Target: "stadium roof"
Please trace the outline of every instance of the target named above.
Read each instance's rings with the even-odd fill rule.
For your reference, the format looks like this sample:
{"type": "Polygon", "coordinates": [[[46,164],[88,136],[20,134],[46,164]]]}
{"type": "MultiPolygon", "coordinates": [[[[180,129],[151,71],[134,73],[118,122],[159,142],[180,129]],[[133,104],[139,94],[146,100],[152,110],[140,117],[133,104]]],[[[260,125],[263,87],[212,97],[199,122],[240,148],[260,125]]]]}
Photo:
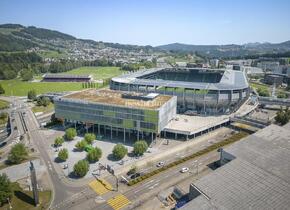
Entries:
{"type": "MultiPolygon", "coordinates": [[[[193,68],[189,68],[192,69],[210,71],[220,71],[224,72],[222,77],[219,83],[207,83],[197,82],[175,81],[158,79],[143,79],[139,77],[152,73],[163,70],[165,68],[156,68],[152,69],[142,70],[136,72],[118,76],[111,79],[116,82],[142,85],[153,86],[179,87],[183,88],[196,89],[219,90],[227,90],[244,89],[249,87],[249,85],[245,74],[241,71],[230,70],[220,69],[211,69],[193,68]]],[[[185,68],[178,68],[181,69],[187,69],[185,68]]]]}
{"type": "Polygon", "coordinates": [[[135,108],[148,109],[158,109],[169,100],[174,96],[161,95],[157,94],[153,96],[154,95],[146,95],[138,93],[126,92],[117,91],[113,90],[105,89],[98,90],[94,89],[89,89],[87,90],[81,91],[63,96],[61,99],[84,103],[89,102],[101,104],[111,105],[127,107],[135,108]],[[128,97],[130,94],[131,98],[128,97]]]}
{"type": "Polygon", "coordinates": [[[290,123],[284,127],[275,125],[271,125],[244,139],[235,143],[225,150],[236,158],[194,183],[206,196],[199,195],[180,209],[185,210],[202,210],[221,209],[225,210],[238,209],[289,209],[290,203],[290,140],[290,123]]]}

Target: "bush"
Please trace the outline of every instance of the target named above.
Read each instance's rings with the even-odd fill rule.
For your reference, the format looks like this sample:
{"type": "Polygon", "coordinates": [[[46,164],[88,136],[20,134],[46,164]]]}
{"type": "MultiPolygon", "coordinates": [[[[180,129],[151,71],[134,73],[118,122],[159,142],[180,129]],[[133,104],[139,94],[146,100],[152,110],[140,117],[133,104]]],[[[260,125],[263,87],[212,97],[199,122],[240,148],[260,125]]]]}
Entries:
{"type": "Polygon", "coordinates": [[[4,94],[5,92],[5,91],[1,84],[0,85],[0,94],[4,94]]]}
{"type": "Polygon", "coordinates": [[[9,200],[7,200],[9,197],[10,202],[13,194],[12,185],[9,179],[5,173],[2,174],[0,174],[0,206],[4,205],[9,200]]]}
{"type": "Polygon", "coordinates": [[[148,148],[148,145],[146,141],[142,140],[140,141],[138,141],[134,143],[133,148],[134,146],[133,153],[137,156],[139,156],[144,154],[148,148]]]}
{"type": "Polygon", "coordinates": [[[29,91],[28,92],[28,96],[27,94],[28,99],[33,100],[33,101],[36,100],[37,96],[36,91],[35,90],[31,90],[29,91]]]}
{"type": "Polygon", "coordinates": [[[45,106],[45,107],[49,105],[51,101],[50,100],[48,97],[38,97],[37,100],[37,105],[40,106],[45,106]]]}
{"type": "Polygon", "coordinates": [[[288,123],[290,119],[290,111],[287,107],[284,111],[282,108],[276,113],[275,120],[276,122],[282,125],[284,125],[288,123]]]}
{"type": "Polygon", "coordinates": [[[112,153],[115,158],[119,160],[125,157],[125,156],[128,152],[127,148],[122,144],[118,144],[114,146],[112,153]]]}
{"type": "Polygon", "coordinates": [[[57,147],[61,146],[64,142],[64,139],[61,137],[57,137],[54,142],[54,145],[57,147]]]}
{"type": "Polygon", "coordinates": [[[96,162],[97,161],[101,158],[102,154],[102,150],[99,148],[97,147],[93,149],[88,152],[87,156],[87,160],[92,163],[96,162]]]}
{"type": "Polygon", "coordinates": [[[17,144],[16,144],[12,147],[10,152],[8,156],[8,161],[12,163],[13,164],[18,164],[22,162],[23,160],[27,159],[28,155],[27,149],[26,148],[24,144],[20,143],[19,143],[17,144]]]}
{"type": "Polygon", "coordinates": [[[82,151],[85,150],[86,146],[87,146],[87,142],[85,140],[81,140],[80,142],[79,140],[75,146],[78,150],[82,151]]]}
{"type": "Polygon", "coordinates": [[[77,162],[74,166],[74,174],[78,177],[84,177],[87,173],[89,170],[89,164],[87,160],[81,160],[77,162]]]}
{"type": "Polygon", "coordinates": [[[96,138],[95,134],[90,133],[86,133],[88,134],[85,134],[84,138],[85,140],[88,144],[92,144],[93,142],[96,138]]]}
{"type": "Polygon", "coordinates": [[[270,95],[268,90],[266,89],[264,89],[258,88],[257,91],[259,95],[260,96],[265,97],[269,97],[270,95]]]}
{"type": "Polygon", "coordinates": [[[74,139],[74,138],[77,134],[76,129],[72,128],[68,128],[67,130],[66,128],[65,135],[66,139],[70,141],[74,139]]]}
{"type": "Polygon", "coordinates": [[[58,154],[58,158],[63,161],[67,160],[68,158],[68,150],[64,148],[65,149],[61,149],[58,154]]]}

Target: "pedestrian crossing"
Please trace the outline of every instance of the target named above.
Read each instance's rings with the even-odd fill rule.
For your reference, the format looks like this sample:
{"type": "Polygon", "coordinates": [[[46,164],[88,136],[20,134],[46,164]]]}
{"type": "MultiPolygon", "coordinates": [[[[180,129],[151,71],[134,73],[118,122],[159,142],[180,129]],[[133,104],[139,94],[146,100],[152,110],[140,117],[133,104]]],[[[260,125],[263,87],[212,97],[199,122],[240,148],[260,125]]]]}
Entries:
{"type": "Polygon", "coordinates": [[[95,180],[89,183],[89,185],[98,195],[102,195],[110,191],[112,191],[113,188],[112,188],[111,184],[106,181],[106,180],[101,179],[99,180],[95,180]]]}
{"type": "Polygon", "coordinates": [[[120,210],[120,209],[125,207],[126,206],[131,203],[128,199],[127,197],[122,194],[120,194],[108,200],[107,203],[115,210],[120,210]]]}

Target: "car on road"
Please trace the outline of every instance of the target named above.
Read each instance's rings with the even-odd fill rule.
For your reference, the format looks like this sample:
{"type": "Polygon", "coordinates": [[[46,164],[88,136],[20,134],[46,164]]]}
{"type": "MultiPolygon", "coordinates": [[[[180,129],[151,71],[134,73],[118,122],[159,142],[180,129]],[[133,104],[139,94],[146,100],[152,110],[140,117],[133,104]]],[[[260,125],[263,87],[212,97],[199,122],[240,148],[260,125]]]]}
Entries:
{"type": "Polygon", "coordinates": [[[132,174],[130,177],[130,179],[134,179],[142,175],[139,173],[134,173],[136,174],[132,174]]]}
{"type": "Polygon", "coordinates": [[[63,167],[63,169],[67,169],[68,168],[68,164],[64,164],[63,167]]]}
{"type": "Polygon", "coordinates": [[[187,167],[183,167],[180,171],[181,173],[185,173],[189,171],[189,168],[187,167]]]}
{"type": "Polygon", "coordinates": [[[164,166],[165,163],[162,161],[161,161],[157,163],[156,166],[156,167],[160,167],[164,166]]]}

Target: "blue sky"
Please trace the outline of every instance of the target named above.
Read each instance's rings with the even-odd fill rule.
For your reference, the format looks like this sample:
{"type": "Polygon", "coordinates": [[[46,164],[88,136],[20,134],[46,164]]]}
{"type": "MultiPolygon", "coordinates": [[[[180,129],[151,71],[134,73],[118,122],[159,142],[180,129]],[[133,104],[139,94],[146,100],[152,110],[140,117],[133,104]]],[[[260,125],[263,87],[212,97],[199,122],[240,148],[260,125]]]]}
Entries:
{"type": "Polygon", "coordinates": [[[145,45],[149,44],[153,46],[177,42],[192,44],[238,44],[252,42],[279,42],[290,40],[290,0],[203,0],[146,0],[44,0],[0,0],[0,23],[18,23],[26,26],[30,25],[57,30],[73,35],[79,38],[90,39],[98,41],[103,41],[145,45]]]}

